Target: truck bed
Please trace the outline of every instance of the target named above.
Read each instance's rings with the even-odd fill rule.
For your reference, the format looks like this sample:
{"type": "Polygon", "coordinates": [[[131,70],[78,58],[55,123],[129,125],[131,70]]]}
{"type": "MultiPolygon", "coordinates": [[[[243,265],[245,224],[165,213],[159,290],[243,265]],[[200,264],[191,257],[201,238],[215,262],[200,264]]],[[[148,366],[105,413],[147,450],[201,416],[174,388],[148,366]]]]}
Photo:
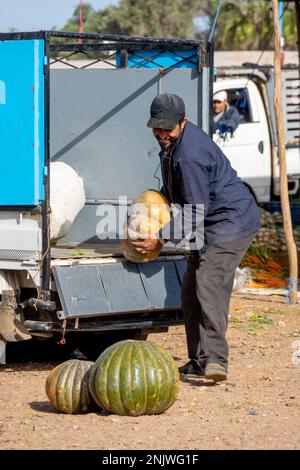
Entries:
{"type": "MultiPolygon", "coordinates": [[[[99,243],[97,244],[83,244],[71,246],[57,246],[51,247],[51,260],[66,259],[86,259],[119,257],[123,257],[120,246],[120,243],[99,243]]],[[[164,247],[162,251],[160,256],[167,255],[179,255],[186,254],[186,250],[180,248],[168,247],[164,247]]]]}

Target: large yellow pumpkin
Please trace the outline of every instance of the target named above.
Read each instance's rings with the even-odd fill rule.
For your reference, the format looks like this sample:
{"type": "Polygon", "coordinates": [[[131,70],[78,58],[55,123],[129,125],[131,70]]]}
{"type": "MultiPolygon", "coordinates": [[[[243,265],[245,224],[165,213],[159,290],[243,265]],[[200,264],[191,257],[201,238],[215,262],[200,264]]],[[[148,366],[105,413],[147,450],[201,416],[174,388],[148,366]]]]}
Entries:
{"type": "Polygon", "coordinates": [[[158,220],[152,219],[151,218],[136,214],[136,215],[129,217],[127,225],[128,235],[131,240],[144,239],[150,237],[154,237],[156,233],[160,230],[161,226],[158,220]]]}
{"type": "Polygon", "coordinates": [[[170,207],[167,200],[160,192],[153,190],[147,190],[139,195],[135,198],[132,205],[129,210],[128,226],[127,231],[127,238],[124,238],[121,243],[121,249],[124,256],[130,261],[139,263],[148,262],[156,258],[161,253],[162,245],[158,240],[156,249],[146,254],[142,254],[137,251],[132,244],[130,240],[144,239],[150,236],[154,236],[165,224],[171,220],[170,207]]]}

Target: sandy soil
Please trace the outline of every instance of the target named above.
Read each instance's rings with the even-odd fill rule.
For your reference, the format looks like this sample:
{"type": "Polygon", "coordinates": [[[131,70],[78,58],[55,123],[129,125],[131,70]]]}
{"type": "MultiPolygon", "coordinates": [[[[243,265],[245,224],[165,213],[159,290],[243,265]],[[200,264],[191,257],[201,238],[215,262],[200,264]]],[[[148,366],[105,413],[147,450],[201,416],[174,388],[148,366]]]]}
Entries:
{"type": "MultiPolygon", "coordinates": [[[[203,379],[182,380],[178,398],[174,405],[163,414],[154,416],[122,417],[102,412],[83,415],[68,415],[60,414],[51,408],[44,390],[45,379],[55,362],[45,362],[13,363],[0,367],[0,449],[204,449],[300,449],[300,305],[288,306],[282,297],[236,296],[232,297],[228,335],[230,347],[230,359],[229,378],[225,383],[215,385],[203,379]]],[[[184,327],[171,328],[169,333],[151,335],[148,339],[168,349],[180,367],[186,360],[186,351],[184,327]]]]}

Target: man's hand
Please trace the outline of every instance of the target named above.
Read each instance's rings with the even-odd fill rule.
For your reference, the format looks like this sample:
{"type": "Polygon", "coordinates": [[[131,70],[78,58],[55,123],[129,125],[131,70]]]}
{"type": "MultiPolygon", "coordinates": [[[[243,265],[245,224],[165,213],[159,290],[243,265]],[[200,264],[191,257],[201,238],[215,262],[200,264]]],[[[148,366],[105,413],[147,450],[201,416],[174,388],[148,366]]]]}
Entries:
{"type": "Polygon", "coordinates": [[[131,243],[138,252],[142,254],[146,254],[153,251],[159,247],[157,246],[161,245],[161,243],[159,239],[155,238],[149,238],[145,239],[139,239],[135,241],[131,240],[131,243]]]}

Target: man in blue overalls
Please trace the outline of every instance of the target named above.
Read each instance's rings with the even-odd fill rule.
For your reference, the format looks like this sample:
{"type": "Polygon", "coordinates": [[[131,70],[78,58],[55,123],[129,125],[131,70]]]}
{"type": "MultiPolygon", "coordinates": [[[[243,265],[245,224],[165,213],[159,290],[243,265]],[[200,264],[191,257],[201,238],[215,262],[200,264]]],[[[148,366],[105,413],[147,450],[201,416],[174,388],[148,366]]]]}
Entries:
{"type": "Polygon", "coordinates": [[[193,244],[182,286],[182,305],[185,322],[189,362],[179,369],[180,373],[189,376],[202,376],[216,382],[226,380],[228,371],[228,346],[226,338],[229,304],[232,291],[235,271],[260,226],[258,209],[255,200],[230,164],[227,158],[209,136],[198,127],[186,119],[184,101],[177,95],[165,93],[154,98],[151,107],[151,116],[148,123],[161,147],[160,155],[163,179],[162,191],[171,203],[179,205],[182,209],[182,213],[173,218],[154,238],[134,242],[135,249],[143,253],[148,252],[156,248],[158,244],[170,239],[178,238],[178,233],[174,236],[178,222],[184,210],[184,206],[203,207],[204,235],[202,248],[193,244]]]}

